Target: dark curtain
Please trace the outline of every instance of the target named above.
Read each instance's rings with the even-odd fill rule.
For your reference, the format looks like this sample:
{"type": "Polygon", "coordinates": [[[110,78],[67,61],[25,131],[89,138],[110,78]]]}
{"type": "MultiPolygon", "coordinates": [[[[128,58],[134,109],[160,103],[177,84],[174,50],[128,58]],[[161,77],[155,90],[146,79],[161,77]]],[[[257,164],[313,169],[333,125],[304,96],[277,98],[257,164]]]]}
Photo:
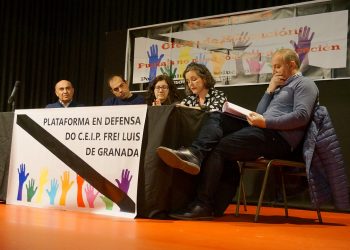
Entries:
{"type": "MultiPolygon", "coordinates": [[[[75,99],[86,105],[101,105],[103,96],[105,44],[105,33],[114,30],[126,31],[128,28],[205,16],[228,13],[273,6],[297,3],[304,1],[288,0],[245,1],[223,0],[178,0],[172,1],[162,0],[26,0],[6,0],[0,2],[0,27],[1,31],[0,48],[0,111],[7,111],[11,109],[7,102],[16,81],[21,81],[18,95],[16,99],[16,108],[43,108],[47,103],[57,101],[54,92],[54,84],[61,79],[68,79],[74,84],[76,92],[75,99]]],[[[124,62],[124,57],[116,59],[124,62]]],[[[121,48],[125,47],[124,43],[121,48]]]]}

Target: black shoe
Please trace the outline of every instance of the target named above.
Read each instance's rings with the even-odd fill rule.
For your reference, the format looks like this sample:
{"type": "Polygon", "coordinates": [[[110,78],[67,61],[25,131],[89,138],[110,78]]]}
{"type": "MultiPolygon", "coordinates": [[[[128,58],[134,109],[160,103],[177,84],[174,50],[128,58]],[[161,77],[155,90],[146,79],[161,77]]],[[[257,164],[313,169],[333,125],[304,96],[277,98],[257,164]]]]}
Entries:
{"type": "Polygon", "coordinates": [[[211,220],[214,218],[213,214],[212,209],[208,208],[208,207],[197,204],[188,209],[177,213],[173,213],[169,214],[170,217],[175,219],[184,220],[211,220]]]}
{"type": "Polygon", "coordinates": [[[197,175],[200,171],[200,163],[198,158],[188,149],[173,150],[169,148],[163,147],[158,147],[157,149],[157,153],[160,158],[168,165],[171,167],[180,169],[187,173],[194,175],[197,175]]]}

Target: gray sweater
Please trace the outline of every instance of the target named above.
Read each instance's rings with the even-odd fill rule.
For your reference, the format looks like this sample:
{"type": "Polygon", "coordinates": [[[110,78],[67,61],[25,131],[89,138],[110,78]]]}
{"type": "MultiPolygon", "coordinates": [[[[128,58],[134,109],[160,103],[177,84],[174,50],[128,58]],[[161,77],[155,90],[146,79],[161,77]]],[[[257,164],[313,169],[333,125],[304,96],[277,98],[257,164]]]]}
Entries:
{"type": "Polygon", "coordinates": [[[287,79],[286,83],[271,94],[265,93],[259,103],[256,112],[263,115],[266,121],[266,128],[278,130],[281,135],[289,144],[293,150],[297,147],[303,138],[308,124],[312,115],[314,106],[318,97],[318,89],[315,83],[311,79],[304,77],[299,73],[287,79]]]}

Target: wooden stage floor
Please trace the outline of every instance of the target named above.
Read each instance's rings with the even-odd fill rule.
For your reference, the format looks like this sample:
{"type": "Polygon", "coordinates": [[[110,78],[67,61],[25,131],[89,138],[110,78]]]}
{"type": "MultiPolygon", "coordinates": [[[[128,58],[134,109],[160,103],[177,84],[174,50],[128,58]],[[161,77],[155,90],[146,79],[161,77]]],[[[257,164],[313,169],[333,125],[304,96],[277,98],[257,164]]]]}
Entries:
{"type": "Polygon", "coordinates": [[[210,221],[186,221],[164,220],[138,219],[131,220],[71,211],[51,210],[0,204],[0,250],[25,249],[33,250],[70,249],[84,250],[89,249],[105,250],[112,249],[168,250],[191,249],[288,249],[326,250],[333,249],[350,249],[350,213],[340,213],[322,212],[324,224],[318,224],[316,212],[312,211],[290,209],[290,218],[283,217],[283,208],[262,207],[261,214],[258,224],[253,222],[255,206],[248,206],[248,212],[242,212],[238,218],[233,215],[235,206],[231,205],[223,217],[210,221]]]}

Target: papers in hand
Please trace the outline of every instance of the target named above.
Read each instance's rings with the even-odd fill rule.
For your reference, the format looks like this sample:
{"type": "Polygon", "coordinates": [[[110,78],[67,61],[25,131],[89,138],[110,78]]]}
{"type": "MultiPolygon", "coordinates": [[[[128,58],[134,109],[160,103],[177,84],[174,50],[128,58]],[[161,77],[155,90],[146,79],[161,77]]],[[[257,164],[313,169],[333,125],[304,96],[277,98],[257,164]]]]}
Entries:
{"type": "Polygon", "coordinates": [[[223,106],[223,107],[222,111],[227,114],[231,115],[240,119],[246,120],[246,116],[247,116],[253,111],[244,108],[235,104],[229,102],[225,102],[223,106]]]}

